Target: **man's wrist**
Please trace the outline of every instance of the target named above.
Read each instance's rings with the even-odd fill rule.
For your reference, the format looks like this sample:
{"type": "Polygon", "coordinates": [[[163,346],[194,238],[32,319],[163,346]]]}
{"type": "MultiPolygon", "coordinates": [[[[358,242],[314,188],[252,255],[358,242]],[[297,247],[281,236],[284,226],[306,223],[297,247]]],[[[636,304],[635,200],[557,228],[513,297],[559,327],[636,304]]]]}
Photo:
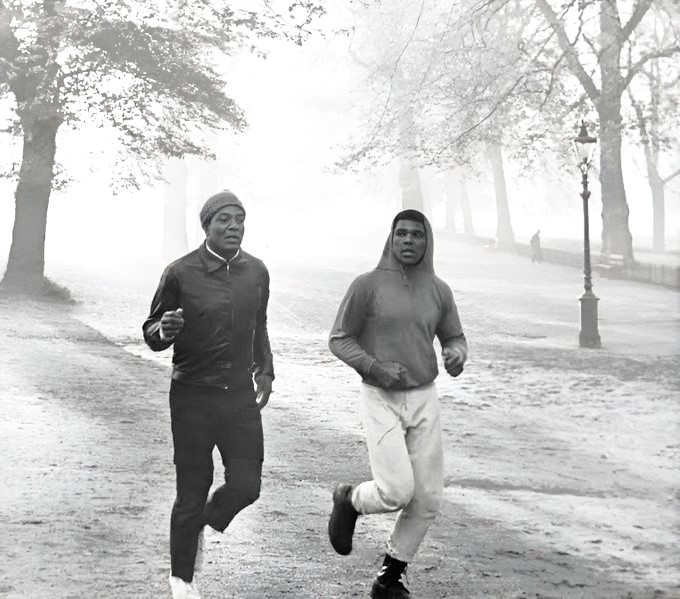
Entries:
{"type": "Polygon", "coordinates": [[[365,376],[371,376],[372,373],[377,362],[377,360],[373,358],[370,363],[368,367],[365,371],[365,376]]]}

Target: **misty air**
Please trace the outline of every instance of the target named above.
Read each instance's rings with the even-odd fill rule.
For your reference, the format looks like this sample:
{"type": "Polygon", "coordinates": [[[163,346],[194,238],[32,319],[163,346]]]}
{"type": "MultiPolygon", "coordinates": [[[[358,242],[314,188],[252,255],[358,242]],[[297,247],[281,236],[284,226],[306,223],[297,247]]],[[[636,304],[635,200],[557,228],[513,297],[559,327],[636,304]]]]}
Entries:
{"type": "Polygon", "coordinates": [[[669,599],[680,596],[680,475],[680,7],[671,0],[457,0],[160,0],[0,0],[0,371],[1,393],[0,597],[11,599],[159,599],[341,599],[669,599]]]}

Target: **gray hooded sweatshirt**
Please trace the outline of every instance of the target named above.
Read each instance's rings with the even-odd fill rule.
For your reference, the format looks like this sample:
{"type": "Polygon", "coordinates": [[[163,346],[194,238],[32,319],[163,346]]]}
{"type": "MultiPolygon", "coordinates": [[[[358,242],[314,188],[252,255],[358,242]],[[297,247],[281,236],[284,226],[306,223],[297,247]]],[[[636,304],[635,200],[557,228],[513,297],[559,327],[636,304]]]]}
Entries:
{"type": "Polygon", "coordinates": [[[438,375],[437,358],[433,345],[435,334],[442,346],[458,349],[467,358],[467,344],[450,287],[433,272],[433,236],[430,224],[425,218],[427,247],[424,257],[416,266],[403,266],[392,252],[393,230],[389,235],[377,268],[356,278],[348,290],[341,304],[330,335],[329,347],[336,356],[357,371],[368,385],[381,386],[370,374],[374,362],[397,362],[405,368],[406,374],[395,389],[408,389],[430,384],[438,375]]]}

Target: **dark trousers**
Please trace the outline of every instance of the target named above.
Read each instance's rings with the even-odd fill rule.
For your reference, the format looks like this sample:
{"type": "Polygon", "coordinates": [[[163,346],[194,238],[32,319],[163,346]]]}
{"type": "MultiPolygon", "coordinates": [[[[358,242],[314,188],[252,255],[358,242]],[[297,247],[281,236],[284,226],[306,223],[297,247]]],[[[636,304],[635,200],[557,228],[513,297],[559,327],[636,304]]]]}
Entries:
{"type": "Polygon", "coordinates": [[[260,491],[263,454],[262,420],[252,384],[233,390],[195,386],[172,381],[170,392],[170,405],[176,475],[176,496],[171,515],[170,536],[171,574],[188,582],[192,582],[199,532],[206,524],[219,531],[224,531],[238,512],[258,499],[260,491]],[[220,453],[225,473],[225,484],[216,489],[209,502],[205,503],[213,480],[212,452],[216,445],[220,453]]]}

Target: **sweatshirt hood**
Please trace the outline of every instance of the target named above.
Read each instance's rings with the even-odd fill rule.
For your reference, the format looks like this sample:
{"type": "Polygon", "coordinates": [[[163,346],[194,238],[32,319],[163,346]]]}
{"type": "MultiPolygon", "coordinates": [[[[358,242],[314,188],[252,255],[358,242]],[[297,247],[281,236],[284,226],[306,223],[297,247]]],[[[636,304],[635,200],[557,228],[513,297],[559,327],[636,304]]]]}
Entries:
{"type": "Polygon", "coordinates": [[[431,226],[426,216],[420,212],[415,210],[407,210],[397,214],[393,220],[391,228],[380,259],[377,268],[383,270],[391,270],[399,272],[404,276],[408,273],[416,271],[425,273],[434,274],[433,258],[434,250],[433,234],[431,226]],[[422,259],[418,264],[406,266],[401,263],[396,257],[393,252],[393,243],[394,229],[398,220],[411,220],[422,221],[424,225],[426,234],[426,249],[422,259]],[[409,213],[415,218],[409,218],[409,213]]]}

